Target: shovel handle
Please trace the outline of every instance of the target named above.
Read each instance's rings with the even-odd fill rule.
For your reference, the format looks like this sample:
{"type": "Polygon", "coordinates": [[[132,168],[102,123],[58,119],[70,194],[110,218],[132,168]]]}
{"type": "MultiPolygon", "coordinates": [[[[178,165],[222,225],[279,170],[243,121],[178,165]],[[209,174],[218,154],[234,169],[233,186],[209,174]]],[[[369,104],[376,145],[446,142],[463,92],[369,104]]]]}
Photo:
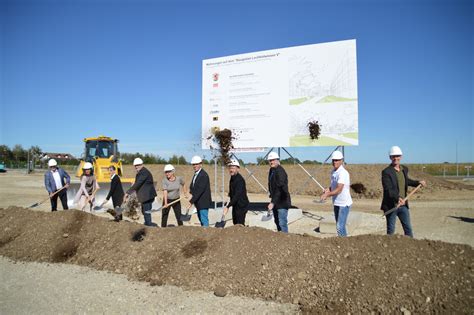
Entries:
{"type": "MultiPolygon", "coordinates": [[[[408,194],[403,200],[405,202],[420,188],[423,186],[420,184],[408,194]]],[[[398,209],[400,207],[400,203],[398,203],[397,206],[391,209],[383,214],[382,217],[386,216],[391,213],[398,209]]]]}
{"type": "Polygon", "coordinates": [[[67,187],[65,186],[63,186],[63,187],[56,191],[54,193],[38,203],[37,205],[40,205],[47,201],[49,199],[50,199],[61,191],[67,187]]]}
{"type": "Polygon", "coordinates": [[[167,207],[171,206],[171,205],[175,204],[181,200],[181,198],[180,198],[176,200],[170,203],[169,203],[167,207]]]}

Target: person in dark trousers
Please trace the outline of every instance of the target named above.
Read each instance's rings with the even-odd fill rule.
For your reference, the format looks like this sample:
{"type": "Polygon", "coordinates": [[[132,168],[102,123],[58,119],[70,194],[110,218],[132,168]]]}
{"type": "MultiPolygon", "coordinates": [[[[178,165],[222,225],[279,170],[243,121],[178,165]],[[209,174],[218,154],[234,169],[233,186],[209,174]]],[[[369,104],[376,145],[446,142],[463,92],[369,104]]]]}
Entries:
{"type": "Polygon", "coordinates": [[[382,171],[383,201],[382,199],[381,209],[385,212],[395,207],[399,208],[386,216],[387,228],[387,234],[391,235],[395,233],[396,218],[398,217],[401,223],[406,236],[413,237],[413,233],[409,213],[408,201],[404,202],[404,199],[407,195],[408,186],[416,187],[420,184],[426,187],[426,182],[422,180],[422,181],[413,180],[408,177],[408,168],[405,166],[400,164],[402,156],[402,150],[397,146],[392,146],[389,152],[389,155],[392,163],[382,171]]]}
{"type": "Polygon", "coordinates": [[[181,220],[181,202],[179,201],[170,206],[167,205],[181,198],[180,197],[180,189],[182,188],[185,196],[187,196],[184,179],[180,176],[175,176],[175,169],[172,164],[168,164],[164,166],[165,177],[162,182],[163,194],[163,205],[162,212],[161,227],[167,227],[167,223],[170,210],[172,206],[177,222],[178,226],[182,226],[184,224],[181,220]]]}
{"type": "Polygon", "coordinates": [[[140,158],[135,158],[133,163],[137,173],[136,176],[135,181],[131,188],[127,191],[125,195],[124,200],[126,202],[129,196],[134,192],[136,192],[138,201],[142,204],[142,213],[144,216],[144,224],[147,226],[157,226],[152,220],[151,214],[152,204],[157,194],[154,186],[153,177],[150,171],[143,166],[143,160],[140,158]]]}
{"type": "MultiPolygon", "coordinates": [[[[121,207],[122,204],[124,199],[124,192],[121,181],[120,177],[116,174],[116,170],[115,166],[111,165],[109,168],[109,171],[111,175],[111,183],[109,192],[106,198],[106,201],[109,201],[111,197],[114,209],[121,207]]],[[[120,214],[115,215],[115,221],[119,221],[123,219],[121,212],[120,214]]]]}
{"type": "Polygon", "coordinates": [[[66,171],[58,167],[56,159],[50,159],[48,162],[49,170],[45,173],[44,180],[46,189],[49,194],[51,203],[52,211],[57,211],[57,200],[59,196],[63,209],[64,210],[68,210],[67,189],[70,183],[70,177],[66,171]],[[61,191],[56,192],[61,189],[61,191]]]}
{"type": "Polygon", "coordinates": [[[291,199],[288,188],[288,179],[287,174],[283,167],[280,164],[279,155],[275,152],[270,152],[267,159],[270,165],[268,184],[271,201],[268,206],[269,214],[273,213],[276,226],[278,231],[288,233],[288,210],[291,205],[291,199]]]}
{"type": "Polygon", "coordinates": [[[229,164],[229,171],[231,178],[229,184],[229,195],[230,201],[224,209],[224,215],[226,215],[230,207],[232,207],[232,219],[234,225],[238,224],[245,225],[245,220],[247,212],[247,207],[249,204],[249,200],[247,194],[246,188],[246,184],[245,180],[239,172],[240,166],[238,160],[232,160],[229,164]]]}
{"type": "Polygon", "coordinates": [[[209,175],[202,168],[202,159],[198,156],[194,156],[191,161],[192,167],[193,165],[194,175],[190,184],[190,188],[191,198],[189,201],[190,205],[188,209],[193,205],[196,207],[198,218],[202,226],[207,227],[209,226],[208,212],[212,204],[210,185],[209,175]]]}

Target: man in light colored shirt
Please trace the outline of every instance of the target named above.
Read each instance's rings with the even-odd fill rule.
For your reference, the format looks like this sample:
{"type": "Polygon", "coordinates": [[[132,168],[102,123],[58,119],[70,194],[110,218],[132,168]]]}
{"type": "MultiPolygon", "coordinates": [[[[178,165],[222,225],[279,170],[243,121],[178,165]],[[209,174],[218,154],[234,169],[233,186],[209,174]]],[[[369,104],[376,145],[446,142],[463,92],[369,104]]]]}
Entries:
{"type": "Polygon", "coordinates": [[[331,186],[327,188],[321,197],[321,200],[325,200],[326,198],[331,196],[333,201],[335,218],[336,220],[336,228],[338,236],[347,236],[346,225],[348,216],[352,203],[352,199],[350,193],[350,175],[343,165],[343,154],[339,151],[334,151],[331,157],[333,166],[334,168],[331,173],[331,186]]]}

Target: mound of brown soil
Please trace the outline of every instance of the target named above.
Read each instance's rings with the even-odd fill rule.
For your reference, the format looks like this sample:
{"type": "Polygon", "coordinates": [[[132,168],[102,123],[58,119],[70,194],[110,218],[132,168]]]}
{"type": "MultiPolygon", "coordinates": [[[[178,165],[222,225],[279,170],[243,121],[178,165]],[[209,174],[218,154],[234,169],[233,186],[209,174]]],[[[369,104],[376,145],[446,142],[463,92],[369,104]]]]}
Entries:
{"type": "Polygon", "coordinates": [[[52,213],[37,212],[26,209],[12,207],[0,210],[0,254],[15,259],[46,262],[66,262],[124,274],[133,279],[147,281],[154,285],[170,284],[188,288],[253,297],[298,304],[306,311],[347,313],[362,312],[393,313],[405,310],[418,313],[471,313],[474,308],[472,294],[474,250],[469,246],[395,236],[391,237],[370,235],[346,238],[318,239],[304,236],[283,234],[262,229],[237,226],[223,229],[192,227],[182,227],[159,229],[128,222],[114,222],[86,213],[74,210],[52,213]]]}

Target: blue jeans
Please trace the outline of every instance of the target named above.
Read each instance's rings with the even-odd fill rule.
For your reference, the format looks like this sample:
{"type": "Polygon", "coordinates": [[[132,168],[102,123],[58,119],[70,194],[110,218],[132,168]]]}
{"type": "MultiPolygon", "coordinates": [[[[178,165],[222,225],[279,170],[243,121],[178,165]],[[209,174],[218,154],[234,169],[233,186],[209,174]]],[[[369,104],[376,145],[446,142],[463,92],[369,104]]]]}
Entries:
{"type": "Polygon", "coordinates": [[[151,201],[143,203],[142,204],[142,213],[144,216],[144,225],[149,226],[155,226],[152,221],[151,213],[153,200],[151,200],[151,201]]]}
{"type": "Polygon", "coordinates": [[[340,206],[334,206],[334,213],[336,221],[336,229],[338,236],[347,236],[346,225],[347,220],[351,206],[344,206],[346,207],[340,206]]]}
{"type": "Polygon", "coordinates": [[[288,209],[273,209],[274,220],[277,227],[277,230],[286,233],[288,233],[288,209]]]}
{"type": "Polygon", "coordinates": [[[198,211],[197,209],[198,218],[201,224],[201,226],[208,227],[209,225],[208,213],[208,209],[199,209],[198,211]]]}
{"type": "Polygon", "coordinates": [[[401,206],[395,211],[391,213],[386,216],[387,226],[387,234],[389,235],[393,235],[395,231],[396,221],[397,216],[399,218],[406,236],[413,237],[413,233],[411,224],[410,220],[409,209],[405,206],[401,206]]]}

